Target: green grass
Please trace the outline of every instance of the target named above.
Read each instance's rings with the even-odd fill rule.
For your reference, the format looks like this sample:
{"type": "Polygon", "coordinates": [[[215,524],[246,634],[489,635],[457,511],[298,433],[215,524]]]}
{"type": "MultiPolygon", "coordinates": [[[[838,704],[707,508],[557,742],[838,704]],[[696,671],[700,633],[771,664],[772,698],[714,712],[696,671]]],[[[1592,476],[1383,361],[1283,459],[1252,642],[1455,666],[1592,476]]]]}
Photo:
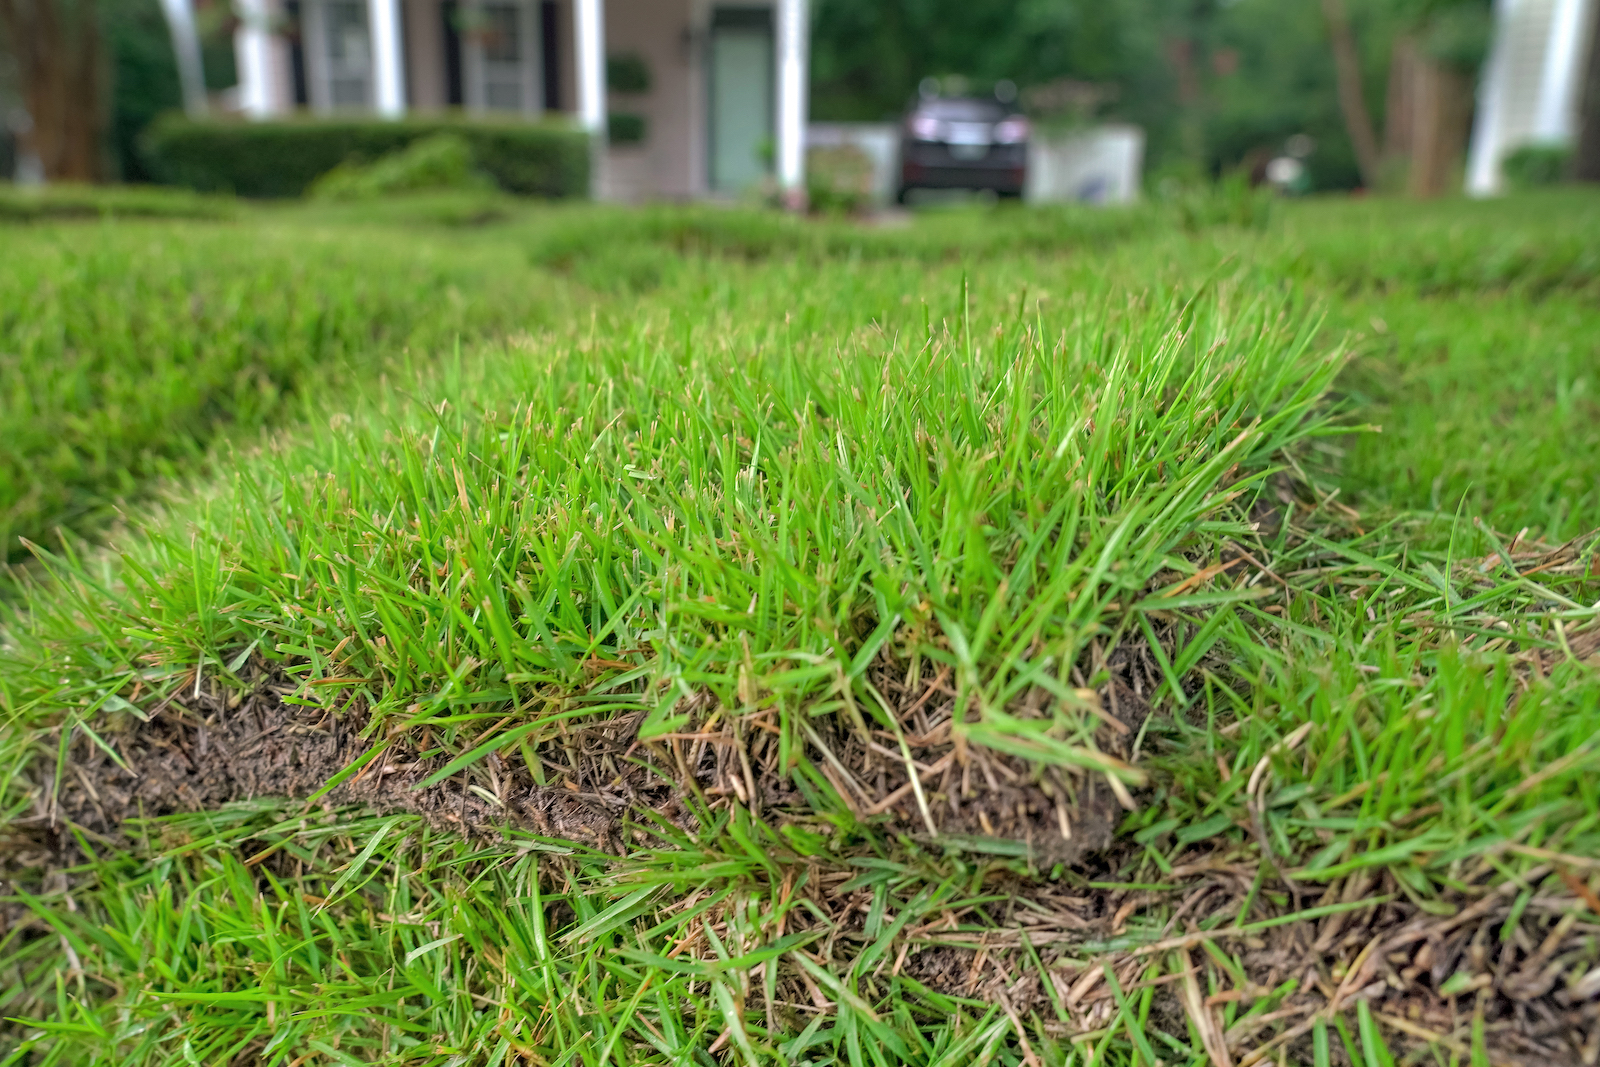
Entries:
{"type": "Polygon", "coordinates": [[[297,397],[308,391],[342,388],[341,381],[405,350],[438,351],[479,336],[539,328],[553,321],[563,288],[534,272],[514,250],[454,250],[440,234],[411,237],[367,229],[339,236],[310,225],[268,226],[246,219],[234,224],[161,223],[41,224],[7,231],[7,269],[0,277],[0,545],[13,562],[27,555],[20,538],[55,545],[57,529],[93,531],[119,499],[138,495],[154,477],[192,471],[218,433],[253,431],[300,414],[297,397]]]}
{"type": "Polygon", "coordinates": [[[1350,454],[1342,463],[1342,479],[1366,499],[1390,507],[1481,516],[1501,529],[1537,528],[1557,542],[1600,527],[1600,489],[1592,475],[1600,465],[1600,315],[1591,296],[1558,293],[1539,298],[1521,294],[1481,294],[1471,297],[1376,297],[1352,303],[1346,315],[1356,329],[1366,314],[1364,355],[1343,383],[1352,402],[1383,431],[1349,442],[1350,454]]]}
{"type": "Polygon", "coordinates": [[[174,190],[146,187],[109,188],[86,186],[57,185],[35,188],[18,187],[0,182],[0,221],[11,223],[66,219],[230,219],[239,216],[238,206],[230,197],[219,197],[174,190]]]}
{"type": "MultiPolygon", "coordinates": [[[[251,214],[227,225],[119,223],[48,231],[3,307],[34,330],[26,392],[77,395],[13,420],[45,444],[96,410],[60,337],[73,331],[134,397],[147,334],[196,353],[169,380],[215,366],[241,403],[205,425],[100,414],[125,444],[64,501],[136,491],[151,471],[202,475],[158,509],[136,508],[110,549],[85,541],[42,555],[0,620],[8,932],[0,936],[1,1049],[17,1063],[1091,1063],[1200,1062],[1207,1039],[1165,1000],[1191,969],[1220,1026],[1245,1028],[1305,994],[1298,974],[1240,998],[1265,972],[1250,953],[1306,916],[1455,915],[1502,887],[1513,911],[1483,929],[1508,945],[1531,934],[1600,848],[1593,543],[1550,554],[1597,523],[1592,300],[1600,201],[1574,194],[1494,205],[1313,204],[1279,208],[1266,227],[1185,229],[1166,207],[1113,216],[951,213],[893,232],[729,212],[511,208],[499,226],[458,231],[436,202],[251,214]],[[622,857],[522,831],[470,842],[419,816],[267,797],[128,823],[120,841],[80,834],[83,866],[48,875],[39,845],[54,804],[97,750],[125,750],[170,701],[198,716],[266,678],[309,708],[361,709],[373,767],[400,750],[491,798],[514,767],[542,781],[586,724],[630,717],[643,750],[718,731],[779,769],[800,800],[774,805],[696,789],[682,826],[638,812],[622,857]],[[1096,787],[1132,795],[1106,856],[1051,870],[1024,844],[862,814],[887,779],[836,785],[850,738],[879,735],[910,760],[916,720],[887,682],[948,678],[956,746],[986,768],[1003,755],[1086,806],[1096,787]],[[1129,740],[1102,727],[1113,649],[1143,662],[1153,714],[1129,740]],[[950,990],[903,969],[904,953],[940,944],[1004,977],[950,990]],[[197,285],[237,285],[234,317],[169,323],[197,285]],[[337,303],[331,347],[304,344],[300,299],[337,303]],[[294,403],[255,401],[268,359],[284,359],[294,403]],[[450,303],[425,294],[476,282],[482,294],[450,303]],[[195,280],[219,256],[237,281],[195,280]]],[[[1303,1062],[1389,1062],[1411,1046],[1382,999],[1304,1018],[1303,1062]]],[[[1560,954],[1564,982],[1599,964],[1591,942],[1560,954]]],[[[1483,1020],[1436,1054],[1483,1053],[1483,1020]]]]}
{"type": "Polygon", "coordinates": [[[647,291],[675,273],[682,253],[753,259],[783,257],[945,260],[964,255],[1103,246],[1150,229],[1155,219],[1139,213],[1056,212],[995,226],[972,212],[953,212],[935,227],[875,232],[840,223],[810,226],[778,216],[726,211],[619,212],[594,209],[530,208],[500,196],[475,193],[419,194],[353,205],[246,211],[231,201],[162,191],[63,189],[0,192],[0,223],[35,222],[7,228],[8,268],[0,286],[0,544],[11,563],[28,557],[22,538],[59,548],[58,531],[91,533],[121,501],[145,495],[153,479],[194,472],[217,434],[253,432],[303,415],[295,399],[303,392],[334,389],[404,350],[447,352],[455,342],[535,330],[578,317],[572,285],[604,293],[647,291]],[[85,240],[75,216],[102,219],[98,238],[85,240]],[[149,218],[221,220],[227,225],[145,221],[149,218]]]}

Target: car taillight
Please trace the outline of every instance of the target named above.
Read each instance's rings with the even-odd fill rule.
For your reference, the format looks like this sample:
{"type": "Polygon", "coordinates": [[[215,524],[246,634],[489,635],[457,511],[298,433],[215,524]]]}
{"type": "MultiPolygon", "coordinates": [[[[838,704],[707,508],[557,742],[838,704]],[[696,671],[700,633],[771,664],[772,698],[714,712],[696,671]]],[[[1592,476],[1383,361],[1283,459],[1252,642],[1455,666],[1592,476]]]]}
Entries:
{"type": "Polygon", "coordinates": [[[996,143],[1003,144],[1015,144],[1025,142],[1028,138],[1031,131],[1029,122],[1023,117],[1017,116],[1005,119],[995,125],[993,135],[996,143]]]}
{"type": "Polygon", "coordinates": [[[908,123],[908,128],[913,138],[922,141],[940,141],[943,136],[943,123],[938,119],[928,116],[912,116],[908,123]]]}

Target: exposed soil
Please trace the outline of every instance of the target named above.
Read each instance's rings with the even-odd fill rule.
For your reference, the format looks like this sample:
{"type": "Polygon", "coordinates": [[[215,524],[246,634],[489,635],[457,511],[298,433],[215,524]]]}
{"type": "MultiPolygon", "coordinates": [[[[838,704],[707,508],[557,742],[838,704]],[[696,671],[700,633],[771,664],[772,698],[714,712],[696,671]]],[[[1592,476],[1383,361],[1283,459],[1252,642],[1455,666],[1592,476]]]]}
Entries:
{"type": "MultiPolygon", "coordinates": [[[[1187,1042],[1190,1026],[1209,1039],[1214,1064],[1311,1063],[1313,1022],[1342,1015],[1354,1035],[1356,1006],[1365,1001],[1391,1052],[1423,1055],[1429,1045],[1469,1061],[1474,1024],[1482,1026],[1484,1052],[1495,1067],[1538,1067],[1600,1063],[1600,923],[1580,920],[1590,888],[1554,863],[1530,869],[1521,885],[1501,883],[1488,861],[1466,876],[1461,890],[1432,907],[1455,914],[1431,915],[1408,900],[1391,876],[1354,875],[1327,885],[1301,885],[1305,906],[1355,904],[1354,910],[1247,932],[1234,925],[1258,876],[1250,855],[1205,855],[1174,870],[1169,890],[1098,890],[1020,879],[1005,902],[950,913],[906,932],[906,952],[874,971],[862,990],[869,997],[892,974],[906,975],[941,993],[993,1003],[1063,1039],[1097,1042],[1118,1017],[1115,995],[1103,975],[1108,965],[1125,997],[1134,998],[1153,985],[1149,1026],[1187,1042]],[[1140,942],[1135,947],[1109,948],[1118,938],[1140,942]],[[1522,884],[1536,891],[1519,906],[1522,884]]],[[[825,948],[839,961],[872,942],[858,931],[868,901],[847,896],[825,902],[835,916],[825,948]]],[[[1251,925],[1292,913],[1287,884],[1271,873],[1261,883],[1245,921],[1251,925]]],[[[811,992],[796,978],[782,999],[803,1004],[811,992]]],[[[1332,1063],[1351,1064],[1330,1021],[1332,1063]]]]}
{"type": "MultiPolygon", "coordinates": [[[[418,788],[448,761],[427,729],[391,736],[386,749],[323,798],[326,803],[421,815],[434,825],[474,838],[499,839],[508,827],[621,855],[644,812],[692,829],[696,799],[704,811],[736,800],[777,821],[813,814],[779,760],[778,728],[771,713],[737,717],[699,697],[679,705],[691,720],[679,733],[641,743],[637,737],[643,711],[594,722],[572,721],[537,747],[541,783],[515,746],[493,753],[435,785],[418,788]]],[[[355,701],[324,708],[288,702],[304,689],[261,666],[247,694],[187,684],[150,714],[148,723],[126,716],[109,738],[121,762],[82,734],[74,739],[62,783],[41,782],[34,814],[11,822],[2,852],[7,869],[49,867],[75,861],[70,825],[115,841],[126,819],[208,809],[254,797],[308,798],[369,751],[376,740],[369,713],[355,701]]],[[[901,713],[901,729],[927,805],[926,815],[911,785],[907,759],[894,733],[844,715],[817,717],[801,744],[856,817],[917,837],[949,836],[1023,843],[1036,867],[1071,864],[1109,844],[1122,808],[1103,776],[1073,769],[1042,771],[1020,758],[956,743],[950,730],[957,708],[947,674],[924,669],[915,679],[885,662],[872,668],[872,682],[901,713]]],[[[1102,751],[1125,760],[1150,708],[1145,697],[1158,682],[1152,657],[1123,648],[1108,659],[1112,680],[1098,691],[1101,710],[1095,740],[1102,751]]],[[[1046,714],[1054,699],[1034,689],[1010,710],[1023,718],[1046,714]]]]}
{"type": "MultiPolygon", "coordinates": [[[[910,782],[910,769],[893,733],[883,729],[848,730],[845,716],[830,716],[831,731],[819,737],[849,774],[846,782],[831,760],[809,753],[858,815],[889,814],[895,828],[918,837],[931,837],[929,823],[942,836],[1023,843],[1030,863],[1041,869],[1079,864],[1111,844],[1115,827],[1126,812],[1102,774],[1062,768],[1042,769],[1020,758],[971,745],[962,748],[953,741],[951,727],[957,714],[956,693],[947,673],[926,671],[912,681],[882,661],[868,673],[875,689],[900,711],[900,723],[927,805],[926,815],[910,782]]],[[[1091,697],[1100,719],[1094,736],[1098,751],[1131,762],[1134,742],[1151,710],[1147,698],[1159,684],[1158,668],[1147,649],[1124,645],[1106,659],[1112,679],[1091,697]]],[[[1055,699],[1042,689],[1030,689],[1007,710],[1022,719],[1047,715],[1055,699]]]]}
{"type": "MultiPolygon", "coordinates": [[[[1390,880],[1290,885],[1272,872],[1259,883],[1247,854],[1201,856],[1172,873],[1165,892],[1082,888],[1086,879],[1114,880],[1132,854],[1112,839],[1123,808],[1101,773],[1040,769],[1023,760],[953,740],[957,694],[946,673],[881,662],[870,670],[872,685],[898,713],[899,735],[838,714],[813,718],[805,753],[858,817],[923,840],[939,837],[1024,844],[1028,864],[1038,871],[1060,864],[1079,876],[1065,881],[1014,876],[1010,899],[905,930],[897,955],[881,960],[864,988],[900,973],[946,995],[977,998],[1078,1042],[1097,1041],[1118,1014],[1103,964],[1128,996],[1155,982],[1149,1025],[1186,1040],[1191,1025],[1214,1045],[1213,1063],[1310,1062],[1311,1022],[1368,1003],[1393,1050],[1433,1045],[1468,1058],[1476,1021],[1493,1065],[1600,1064],[1600,925],[1577,919],[1596,891],[1567,870],[1546,866],[1524,878],[1538,890],[1519,906],[1516,885],[1498,889],[1489,863],[1465,878],[1450,917],[1423,912],[1390,880]],[[1370,907],[1243,935],[1233,921],[1248,898],[1252,923],[1321,903],[1373,901],[1370,907]],[[1132,932],[1155,944],[1112,948],[1132,932]],[[1141,916],[1173,914],[1158,930],[1141,916]],[[923,801],[909,782],[915,768],[923,801]]],[[[513,828],[619,855],[645,839],[643,812],[693,830],[696,812],[739,801],[775,824],[813,814],[780,762],[774,715],[735,716],[704,697],[679,705],[690,721],[674,736],[639,742],[643,712],[564,728],[537,747],[540,783],[514,748],[491,755],[433,786],[417,788],[448,760],[426,730],[393,736],[384,751],[326,796],[324,803],[420,815],[439,828],[491,842],[513,828]]],[[[128,717],[110,739],[126,768],[84,736],[73,741],[61,787],[40,781],[35,813],[9,823],[0,842],[0,872],[59,869],[78,860],[72,828],[119,842],[124,819],[215,807],[252,796],[307,798],[372,748],[372,716],[357,703],[319,709],[286,700],[305,690],[262,665],[248,694],[186,685],[144,722],[128,717]]],[[[1103,661],[1112,680],[1094,693],[1099,751],[1129,761],[1161,675],[1148,650],[1130,643],[1103,661]]],[[[830,915],[823,955],[847,960],[868,942],[861,930],[871,891],[832,892],[854,875],[842,870],[819,878],[816,905],[830,915]]],[[[774,1014],[816,1010],[827,1000],[796,970],[785,974],[774,1014]]],[[[1053,698],[1033,690],[1006,710],[1022,718],[1050,715],[1053,698]]],[[[1335,1039],[1333,1063],[1348,1061],[1335,1039]]]]}

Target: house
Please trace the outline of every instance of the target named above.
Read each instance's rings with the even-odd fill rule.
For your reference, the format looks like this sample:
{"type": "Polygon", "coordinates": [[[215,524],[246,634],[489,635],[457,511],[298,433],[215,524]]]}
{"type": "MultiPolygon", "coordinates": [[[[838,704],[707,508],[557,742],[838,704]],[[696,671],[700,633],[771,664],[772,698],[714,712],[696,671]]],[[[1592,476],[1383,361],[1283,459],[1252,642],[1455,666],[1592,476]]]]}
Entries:
{"type": "Polygon", "coordinates": [[[1575,142],[1588,46],[1593,37],[1593,19],[1600,15],[1600,0],[1494,0],[1495,29],[1492,47],[1480,89],[1469,153],[1466,187],[1471,195],[1486,196],[1504,191],[1501,162],[1511,153],[1527,145],[1569,145],[1575,142]]]}
{"type": "Polygon", "coordinates": [[[806,0],[337,0],[237,0],[241,18],[236,37],[240,107],[252,119],[272,119],[300,112],[324,114],[366,113],[389,118],[454,109],[486,116],[569,117],[596,134],[596,195],[617,200],[735,197],[770,176],[793,199],[803,191],[809,25],[806,0]]]}

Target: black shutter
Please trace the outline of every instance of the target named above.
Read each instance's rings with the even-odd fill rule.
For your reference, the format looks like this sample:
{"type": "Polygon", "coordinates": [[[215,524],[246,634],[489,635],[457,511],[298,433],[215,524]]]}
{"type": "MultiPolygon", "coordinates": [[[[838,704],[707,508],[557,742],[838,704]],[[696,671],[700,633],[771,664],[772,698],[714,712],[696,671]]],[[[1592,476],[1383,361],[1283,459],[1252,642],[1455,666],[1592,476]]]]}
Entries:
{"type": "Polygon", "coordinates": [[[459,107],[464,104],[462,61],[462,45],[459,29],[459,5],[457,0],[444,0],[441,7],[445,53],[446,101],[449,106],[459,107]]]}
{"type": "Polygon", "coordinates": [[[287,39],[289,44],[293,100],[296,107],[308,107],[310,103],[306,67],[302,5],[299,0],[287,0],[284,7],[288,28],[287,39]]]}
{"type": "Polygon", "coordinates": [[[543,87],[543,108],[550,111],[562,110],[561,96],[560,41],[560,28],[559,7],[555,0],[542,0],[540,13],[541,25],[543,87]]]}

